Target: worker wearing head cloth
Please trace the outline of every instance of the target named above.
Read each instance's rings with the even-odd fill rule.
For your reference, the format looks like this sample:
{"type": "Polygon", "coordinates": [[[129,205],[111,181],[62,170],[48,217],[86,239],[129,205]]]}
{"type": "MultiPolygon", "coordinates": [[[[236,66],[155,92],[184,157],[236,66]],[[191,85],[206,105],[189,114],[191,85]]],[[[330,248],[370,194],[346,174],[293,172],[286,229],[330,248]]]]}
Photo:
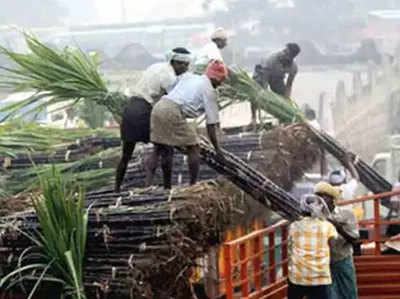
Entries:
{"type": "Polygon", "coordinates": [[[124,110],[120,127],[120,133],[122,141],[122,156],[117,169],[115,183],[115,192],[119,193],[124,178],[128,163],[135,148],[137,142],[149,143],[150,139],[150,117],[153,106],[162,96],[166,94],[175,86],[178,79],[181,75],[187,71],[191,59],[190,52],[184,48],[175,48],[168,53],[166,57],[166,61],[154,64],[149,67],[142,73],[141,77],[129,93],[132,95],[124,110]]]}
{"type": "Polygon", "coordinates": [[[314,193],[323,198],[328,206],[330,213],[329,220],[335,227],[340,236],[330,243],[330,267],[332,278],[332,283],[329,287],[330,298],[337,299],[341,298],[354,299],[358,298],[355,270],[353,260],[353,245],[357,245],[359,241],[359,233],[358,222],[355,215],[352,210],[338,207],[337,204],[340,200],[342,191],[339,187],[335,187],[326,182],[320,182],[315,187],[314,193]]]}
{"type": "Polygon", "coordinates": [[[190,184],[196,183],[199,169],[200,159],[200,150],[198,137],[193,127],[188,123],[187,119],[194,119],[205,114],[208,135],[216,151],[220,153],[220,149],[216,134],[216,130],[219,125],[219,117],[217,101],[217,93],[215,89],[224,81],[227,76],[228,72],[224,64],[218,61],[214,61],[208,66],[205,75],[199,75],[187,73],[182,76],[172,91],[161,99],[154,107],[151,118],[151,140],[155,146],[153,153],[149,159],[147,175],[147,184],[151,184],[158,162],[161,155],[164,179],[164,187],[167,189],[171,188],[171,175],[172,169],[173,147],[178,147],[185,148],[188,156],[188,163],[190,175],[190,184]]]}

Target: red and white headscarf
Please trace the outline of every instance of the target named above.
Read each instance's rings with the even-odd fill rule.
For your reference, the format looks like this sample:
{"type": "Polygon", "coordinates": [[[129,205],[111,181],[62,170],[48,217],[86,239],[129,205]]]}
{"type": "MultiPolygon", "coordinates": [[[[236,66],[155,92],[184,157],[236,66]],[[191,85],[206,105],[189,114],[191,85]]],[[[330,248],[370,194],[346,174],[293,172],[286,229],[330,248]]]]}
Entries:
{"type": "Polygon", "coordinates": [[[208,66],[205,73],[208,78],[213,79],[211,78],[215,79],[220,82],[224,81],[228,75],[228,71],[224,63],[216,60],[212,61],[211,61],[208,66]]]}

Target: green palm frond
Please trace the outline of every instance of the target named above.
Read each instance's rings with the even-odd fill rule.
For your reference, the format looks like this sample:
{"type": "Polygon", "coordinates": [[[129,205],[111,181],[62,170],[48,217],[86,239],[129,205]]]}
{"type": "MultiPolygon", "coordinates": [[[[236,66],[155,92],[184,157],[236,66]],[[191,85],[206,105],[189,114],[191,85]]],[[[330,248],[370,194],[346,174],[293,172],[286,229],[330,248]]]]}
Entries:
{"type": "Polygon", "coordinates": [[[219,92],[222,102],[227,106],[240,102],[251,102],[266,112],[277,118],[282,123],[287,123],[300,122],[304,121],[304,117],[302,113],[298,108],[294,102],[277,94],[262,88],[256,81],[251,78],[247,72],[239,68],[230,69],[229,79],[219,88],[219,92]]]}
{"type": "Polygon", "coordinates": [[[55,147],[59,145],[74,142],[79,139],[83,139],[92,136],[110,137],[115,135],[115,133],[109,131],[98,129],[97,130],[89,129],[66,130],[49,126],[45,126],[32,122],[25,122],[16,120],[0,126],[0,157],[9,156],[14,157],[19,154],[29,152],[46,152],[50,151],[55,147]]]}
{"type": "MultiPolygon", "coordinates": [[[[64,292],[68,291],[72,299],[86,299],[83,280],[83,267],[87,236],[88,215],[89,211],[84,209],[84,194],[81,189],[64,180],[58,168],[53,167],[48,171],[39,175],[42,192],[41,196],[36,194],[33,199],[33,205],[40,224],[40,229],[32,236],[22,232],[36,245],[26,249],[21,255],[18,267],[13,271],[0,279],[0,286],[9,288],[24,279],[28,279],[32,277],[37,281],[28,298],[32,298],[36,289],[40,283],[47,280],[61,283],[64,292]],[[23,261],[29,258],[36,260],[40,257],[40,263],[23,265],[23,261]],[[38,253],[30,252],[30,248],[35,248],[38,253]],[[37,272],[43,272],[39,276],[37,272]]],[[[7,223],[11,228],[14,224],[7,223]]]]}
{"type": "Polygon", "coordinates": [[[0,109],[0,112],[8,112],[6,118],[14,116],[19,111],[23,108],[36,106],[26,113],[37,112],[44,108],[61,102],[65,102],[73,100],[77,103],[83,99],[105,106],[116,116],[120,116],[123,108],[126,102],[126,96],[118,92],[109,92],[105,82],[98,71],[98,62],[96,58],[83,52],[79,49],[66,48],[62,51],[56,51],[44,45],[35,37],[27,33],[23,33],[30,52],[29,54],[16,53],[0,46],[0,53],[5,55],[18,65],[14,68],[10,68],[0,67],[7,72],[0,77],[0,86],[11,88],[15,91],[35,91],[33,95],[15,104],[0,109]]]}

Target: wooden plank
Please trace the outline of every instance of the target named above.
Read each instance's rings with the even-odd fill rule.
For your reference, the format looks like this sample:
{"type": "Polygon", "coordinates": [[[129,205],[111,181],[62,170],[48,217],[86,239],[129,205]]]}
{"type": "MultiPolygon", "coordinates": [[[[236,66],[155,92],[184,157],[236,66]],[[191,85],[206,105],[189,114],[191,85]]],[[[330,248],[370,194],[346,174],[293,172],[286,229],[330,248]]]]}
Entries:
{"type": "Polygon", "coordinates": [[[393,284],[400,285],[400,268],[399,271],[395,272],[375,273],[359,273],[357,276],[357,282],[359,286],[367,284],[384,284],[388,282],[389,281],[393,284]]]}
{"type": "Polygon", "coordinates": [[[366,285],[358,286],[358,291],[360,296],[367,295],[398,295],[399,297],[400,291],[400,285],[386,284],[368,284],[370,285],[366,285]]]}

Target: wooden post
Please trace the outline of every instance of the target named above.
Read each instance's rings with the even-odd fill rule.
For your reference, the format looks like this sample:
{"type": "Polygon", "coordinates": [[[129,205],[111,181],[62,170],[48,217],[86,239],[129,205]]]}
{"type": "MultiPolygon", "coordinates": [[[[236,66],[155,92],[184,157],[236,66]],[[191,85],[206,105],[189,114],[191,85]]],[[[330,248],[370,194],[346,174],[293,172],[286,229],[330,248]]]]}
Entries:
{"type": "Polygon", "coordinates": [[[276,281],[276,277],[275,258],[275,231],[268,233],[269,243],[269,249],[268,247],[269,255],[269,284],[270,284],[276,281]]]}
{"type": "Polygon", "coordinates": [[[231,256],[232,258],[231,251],[231,247],[228,245],[224,245],[223,250],[224,251],[225,267],[224,271],[225,277],[225,285],[226,299],[233,299],[234,297],[233,283],[232,274],[232,267],[231,260],[232,262],[231,256]]]}
{"type": "Polygon", "coordinates": [[[205,287],[207,295],[211,298],[217,298],[220,292],[219,289],[220,285],[219,276],[219,265],[218,261],[219,251],[219,247],[212,247],[209,251],[207,262],[207,272],[205,278],[205,287]]]}
{"type": "Polygon", "coordinates": [[[240,278],[242,282],[241,289],[242,293],[242,297],[245,298],[250,295],[249,294],[249,289],[248,272],[247,253],[246,251],[247,247],[247,242],[240,244],[240,278]]]}
{"type": "Polygon", "coordinates": [[[381,237],[380,210],[380,198],[375,198],[374,201],[374,206],[375,230],[375,255],[380,255],[381,253],[381,243],[380,245],[381,237]]]}
{"type": "MultiPolygon", "coordinates": [[[[254,285],[255,291],[260,291],[262,287],[261,272],[261,258],[259,255],[253,258],[253,266],[255,275],[254,278],[254,285]]],[[[262,236],[258,235],[252,240],[254,240],[253,251],[254,255],[260,254],[262,246],[261,241],[262,243],[262,236]]]]}

